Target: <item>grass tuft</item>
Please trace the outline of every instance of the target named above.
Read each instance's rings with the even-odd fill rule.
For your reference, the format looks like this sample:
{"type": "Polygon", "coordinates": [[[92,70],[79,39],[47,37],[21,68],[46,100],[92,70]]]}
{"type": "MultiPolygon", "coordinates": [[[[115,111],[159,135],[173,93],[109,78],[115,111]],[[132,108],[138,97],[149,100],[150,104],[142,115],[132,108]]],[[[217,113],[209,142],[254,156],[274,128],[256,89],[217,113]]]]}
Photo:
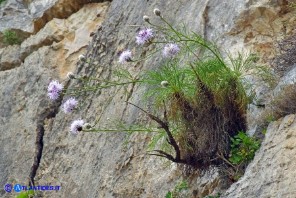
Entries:
{"type": "Polygon", "coordinates": [[[17,33],[11,30],[5,30],[3,33],[3,42],[8,45],[13,45],[22,43],[21,42],[21,41],[17,34],[15,34],[17,33]]]}

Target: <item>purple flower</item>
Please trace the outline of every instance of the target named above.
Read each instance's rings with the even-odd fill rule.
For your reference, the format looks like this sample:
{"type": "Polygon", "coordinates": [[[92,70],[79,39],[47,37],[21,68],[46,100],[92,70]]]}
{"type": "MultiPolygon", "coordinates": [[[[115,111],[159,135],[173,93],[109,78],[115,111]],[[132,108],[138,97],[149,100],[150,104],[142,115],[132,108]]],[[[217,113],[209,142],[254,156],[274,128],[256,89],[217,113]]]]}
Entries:
{"type": "Polygon", "coordinates": [[[138,45],[142,45],[146,43],[148,41],[154,37],[153,32],[153,30],[151,29],[146,28],[142,30],[141,30],[136,37],[136,42],[138,45]]]}
{"type": "Polygon", "coordinates": [[[75,98],[72,97],[70,98],[64,103],[62,108],[65,113],[69,113],[77,106],[78,102],[75,98]]]}
{"type": "Polygon", "coordinates": [[[119,57],[119,63],[124,63],[132,61],[131,60],[131,55],[132,55],[130,50],[126,50],[122,52],[119,57]]]}
{"type": "Polygon", "coordinates": [[[167,44],[166,44],[163,50],[163,53],[164,57],[171,58],[178,54],[178,53],[180,50],[180,49],[177,44],[171,43],[167,44]]]}
{"type": "Polygon", "coordinates": [[[81,119],[80,119],[73,121],[71,124],[70,128],[70,132],[75,135],[76,135],[81,131],[82,131],[84,123],[85,122],[81,119]]]}
{"type": "Polygon", "coordinates": [[[59,97],[60,93],[62,90],[64,86],[56,80],[53,80],[49,83],[48,88],[48,95],[51,100],[55,100],[59,97]]]}

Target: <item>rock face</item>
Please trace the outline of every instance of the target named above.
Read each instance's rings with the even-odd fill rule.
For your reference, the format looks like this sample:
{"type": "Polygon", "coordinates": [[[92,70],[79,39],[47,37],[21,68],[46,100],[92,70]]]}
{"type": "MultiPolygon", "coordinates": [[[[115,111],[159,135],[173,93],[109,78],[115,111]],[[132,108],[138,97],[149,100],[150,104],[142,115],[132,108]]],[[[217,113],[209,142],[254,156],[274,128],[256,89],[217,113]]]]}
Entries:
{"type": "Polygon", "coordinates": [[[229,188],[223,197],[233,198],[248,197],[258,197],[262,198],[285,197],[289,198],[295,197],[295,189],[296,175],[295,168],[296,142],[296,124],[295,115],[292,114],[270,124],[268,128],[263,142],[259,151],[257,151],[255,158],[248,167],[243,177],[229,188]]]}
{"type": "MultiPolygon", "coordinates": [[[[0,32],[5,31],[3,30],[11,29],[17,32],[19,36],[23,39],[38,31],[46,25],[46,23],[55,18],[63,19],[69,17],[73,13],[79,10],[84,4],[93,2],[90,0],[35,0],[34,1],[28,0],[22,1],[12,0],[8,0],[0,5],[0,32]]],[[[0,33],[0,40],[3,35],[0,33]]]]}
{"type": "MultiPolygon", "coordinates": [[[[209,194],[224,191],[227,186],[214,168],[211,173],[185,176],[180,168],[161,159],[146,154],[147,144],[152,137],[145,133],[129,135],[125,133],[85,133],[74,137],[69,134],[69,126],[72,120],[81,118],[93,124],[97,119],[99,127],[112,127],[118,119],[128,123],[140,122],[147,123],[148,119],[137,109],[129,106],[123,101],[127,100],[146,108],[142,96],[146,90],[135,86],[128,86],[126,90],[117,86],[107,91],[99,91],[77,97],[80,102],[79,111],[67,116],[60,109],[62,98],[56,103],[50,102],[46,95],[46,88],[51,78],[62,81],[68,90],[79,85],[66,79],[67,72],[71,71],[80,76],[90,76],[101,79],[111,80],[115,69],[120,67],[117,60],[117,51],[128,48],[134,52],[145,54],[147,49],[140,49],[134,42],[136,32],[145,25],[141,16],[147,15],[158,24],[152,12],[155,7],[159,8],[164,16],[175,25],[183,23],[206,38],[219,41],[220,46],[232,52],[245,48],[249,50],[253,49],[271,56],[270,48],[282,33],[287,34],[291,31],[295,16],[286,10],[286,1],[209,0],[205,1],[183,0],[174,2],[168,1],[152,1],[114,0],[110,3],[95,3],[83,5],[88,1],[76,1],[58,0],[48,1],[48,5],[44,6],[41,1],[23,1],[18,15],[7,14],[4,18],[0,17],[0,27],[6,27],[16,18],[31,18],[20,27],[18,20],[9,27],[32,34],[18,46],[11,46],[0,49],[0,88],[1,94],[0,107],[0,129],[2,137],[0,141],[0,186],[10,183],[27,184],[30,177],[34,177],[36,185],[60,185],[63,190],[56,192],[43,192],[46,197],[162,197],[178,183],[186,179],[190,187],[187,194],[192,197],[203,197],[209,194]],[[86,52],[87,62],[78,62],[78,55],[86,52]],[[92,32],[95,33],[86,51],[92,32]],[[39,163],[38,152],[42,156],[39,163]],[[273,33],[269,31],[270,27],[274,28],[273,33]],[[33,25],[32,18],[36,19],[33,25]]],[[[258,162],[258,167],[263,167],[269,158],[264,158],[266,152],[273,148],[276,153],[280,147],[272,147],[266,149],[265,145],[271,145],[268,141],[284,140],[288,135],[278,132],[274,134],[270,129],[265,141],[254,162],[258,162]]],[[[128,64],[125,68],[135,75],[144,70],[156,68],[160,60],[156,55],[150,59],[139,64],[128,64]]],[[[9,11],[10,4],[19,3],[11,0],[0,9],[9,11]]],[[[245,181],[252,183],[250,170],[253,166],[249,166],[245,181]]],[[[234,186],[224,196],[236,196],[234,186]]],[[[243,195],[252,195],[252,188],[247,192],[243,192],[243,184],[239,182],[243,195]]],[[[282,181],[280,168],[274,178],[282,181]]],[[[11,196],[0,189],[0,196],[7,197],[11,196]]],[[[293,164],[287,162],[283,166],[290,170],[293,164]]],[[[263,185],[269,190],[267,180],[261,180],[263,185]]],[[[270,177],[263,172],[260,177],[265,178],[270,177]]],[[[268,196],[267,191],[263,190],[261,195],[268,196]]],[[[266,156],[279,155],[273,152],[266,156]]],[[[292,193],[292,189],[286,189],[287,193],[292,193]]],[[[291,155],[294,149],[288,149],[291,155]]]]}
{"type": "MultiPolygon", "coordinates": [[[[50,112],[54,113],[55,105],[52,105],[46,98],[46,87],[51,79],[65,79],[68,72],[75,70],[79,55],[84,53],[88,44],[91,39],[90,34],[100,26],[103,20],[110,3],[91,3],[81,7],[80,10],[66,19],[54,19],[47,23],[44,28],[24,41],[20,46],[16,45],[3,48],[0,51],[0,67],[1,97],[0,119],[1,125],[0,130],[2,135],[0,148],[1,154],[0,173],[1,171],[0,184],[20,182],[27,184],[33,163],[36,157],[35,152],[37,132],[42,128],[44,119],[49,116],[50,112]],[[13,141],[19,138],[17,142],[13,141]]],[[[4,192],[1,188],[0,194],[4,196],[4,192]]]]}

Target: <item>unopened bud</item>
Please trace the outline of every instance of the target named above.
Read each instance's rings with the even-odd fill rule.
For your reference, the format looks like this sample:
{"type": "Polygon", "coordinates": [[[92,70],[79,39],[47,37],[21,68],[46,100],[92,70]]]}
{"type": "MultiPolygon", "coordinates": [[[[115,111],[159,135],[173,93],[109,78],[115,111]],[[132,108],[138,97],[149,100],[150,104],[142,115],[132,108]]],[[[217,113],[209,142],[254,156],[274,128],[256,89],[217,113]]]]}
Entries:
{"type": "Polygon", "coordinates": [[[165,88],[169,85],[168,81],[162,81],[161,84],[162,87],[165,88]]]}
{"type": "Polygon", "coordinates": [[[91,124],[87,123],[86,122],[83,126],[83,129],[86,130],[91,129],[92,128],[91,124]]]}
{"type": "Polygon", "coordinates": [[[81,54],[80,56],[79,54],[79,60],[81,61],[85,61],[86,59],[86,57],[85,56],[81,54]]]}
{"type": "Polygon", "coordinates": [[[75,79],[75,75],[71,72],[68,72],[67,77],[69,79],[75,79]]]}
{"type": "Polygon", "coordinates": [[[143,18],[144,21],[149,23],[150,18],[148,16],[144,15],[143,18]]]}
{"type": "Polygon", "coordinates": [[[157,8],[154,9],[154,13],[156,16],[160,16],[161,14],[160,10],[157,8]]]}

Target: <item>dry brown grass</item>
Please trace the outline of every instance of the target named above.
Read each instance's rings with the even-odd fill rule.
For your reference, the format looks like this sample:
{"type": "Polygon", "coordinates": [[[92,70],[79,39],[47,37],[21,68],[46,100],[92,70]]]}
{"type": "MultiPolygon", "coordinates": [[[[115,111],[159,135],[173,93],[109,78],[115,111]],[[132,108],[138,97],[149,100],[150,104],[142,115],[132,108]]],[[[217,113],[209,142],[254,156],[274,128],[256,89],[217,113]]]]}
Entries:
{"type": "Polygon", "coordinates": [[[295,84],[291,84],[291,85],[286,86],[282,91],[280,95],[277,96],[272,100],[271,105],[271,109],[275,118],[279,118],[285,116],[285,115],[294,114],[296,113],[296,86],[295,84]]]}
{"type": "Polygon", "coordinates": [[[183,93],[175,93],[173,96],[173,101],[171,104],[171,116],[179,117],[184,125],[182,131],[176,139],[178,140],[180,147],[182,159],[189,165],[201,169],[206,169],[212,165],[218,165],[224,162],[222,158],[227,158],[230,151],[230,138],[236,135],[240,131],[246,131],[246,120],[245,116],[246,112],[246,104],[239,100],[239,94],[237,93],[237,89],[235,81],[233,81],[230,90],[232,90],[222,97],[218,94],[212,91],[200,82],[198,86],[199,91],[195,101],[190,101],[184,97],[183,93]],[[224,100],[221,102],[221,97],[224,100]]]}

